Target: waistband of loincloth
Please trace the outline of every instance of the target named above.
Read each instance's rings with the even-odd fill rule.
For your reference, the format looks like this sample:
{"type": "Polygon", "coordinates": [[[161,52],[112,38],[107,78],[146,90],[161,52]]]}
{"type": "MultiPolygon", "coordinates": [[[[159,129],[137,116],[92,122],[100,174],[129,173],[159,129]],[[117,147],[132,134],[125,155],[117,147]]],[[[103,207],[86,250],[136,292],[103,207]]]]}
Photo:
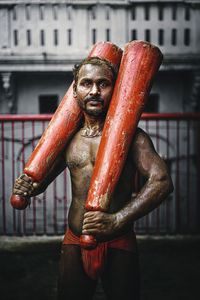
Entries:
{"type": "MultiPolygon", "coordinates": [[[[107,247],[110,248],[119,249],[132,252],[135,252],[137,248],[136,237],[135,233],[134,231],[130,231],[125,234],[121,236],[111,240],[104,242],[100,242],[97,244],[107,244],[107,247]]],[[[72,229],[67,229],[63,241],[63,245],[78,245],[80,246],[79,236],[77,236],[70,230],[72,229]]]]}

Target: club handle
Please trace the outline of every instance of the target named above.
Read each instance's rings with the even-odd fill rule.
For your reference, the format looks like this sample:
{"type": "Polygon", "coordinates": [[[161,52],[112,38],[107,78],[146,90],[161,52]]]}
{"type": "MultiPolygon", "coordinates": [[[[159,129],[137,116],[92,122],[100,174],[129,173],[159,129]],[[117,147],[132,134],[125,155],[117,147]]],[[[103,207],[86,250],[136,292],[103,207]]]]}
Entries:
{"type": "Polygon", "coordinates": [[[97,244],[97,240],[93,237],[95,236],[89,235],[81,235],[80,238],[80,246],[85,249],[90,250],[96,248],[97,244]]]}

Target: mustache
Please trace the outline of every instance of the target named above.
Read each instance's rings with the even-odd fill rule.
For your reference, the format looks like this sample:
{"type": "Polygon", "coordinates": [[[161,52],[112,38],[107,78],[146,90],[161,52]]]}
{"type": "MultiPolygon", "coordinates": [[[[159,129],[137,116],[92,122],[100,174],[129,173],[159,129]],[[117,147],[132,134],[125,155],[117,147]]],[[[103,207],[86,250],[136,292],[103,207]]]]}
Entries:
{"type": "Polygon", "coordinates": [[[100,97],[96,97],[92,96],[94,97],[87,97],[84,99],[84,103],[86,104],[91,101],[99,102],[99,103],[103,104],[104,102],[102,98],[100,97]]]}

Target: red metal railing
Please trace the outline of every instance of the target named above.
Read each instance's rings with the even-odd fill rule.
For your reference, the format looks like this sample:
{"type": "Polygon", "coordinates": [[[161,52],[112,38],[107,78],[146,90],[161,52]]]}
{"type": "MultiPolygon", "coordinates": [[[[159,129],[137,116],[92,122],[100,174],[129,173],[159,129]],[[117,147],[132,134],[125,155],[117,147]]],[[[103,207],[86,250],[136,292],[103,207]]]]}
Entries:
{"type": "Polygon", "coordinates": [[[190,233],[199,232],[199,204],[198,197],[200,189],[200,161],[198,155],[200,148],[199,130],[200,128],[200,114],[188,113],[164,113],[162,114],[143,114],[140,124],[149,134],[154,141],[154,145],[157,151],[165,160],[171,173],[175,188],[173,194],[157,209],[153,212],[137,222],[136,227],[138,231],[146,233],[150,232],[161,233],[190,233]]]}
{"type": "MultiPolygon", "coordinates": [[[[151,137],[157,151],[165,160],[171,173],[175,188],[174,193],[168,197],[168,199],[162,203],[160,207],[145,217],[137,221],[135,225],[136,231],[143,234],[152,233],[161,234],[190,233],[199,232],[199,204],[198,197],[200,190],[200,159],[198,155],[200,148],[200,114],[186,113],[177,113],[175,114],[143,114],[139,126],[143,128],[151,137]]],[[[31,207],[22,212],[13,210],[9,204],[9,200],[14,180],[22,172],[25,162],[34,148],[52,115],[0,115],[0,128],[1,132],[0,151],[0,234],[4,235],[63,234],[67,225],[67,214],[70,203],[71,195],[71,190],[68,170],[64,171],[48,188],[46,192],[32,199],[31,207]]],[[[137,175],[135,179],[135,191],[139,190],[140,186],[144,184],[144,179],[137,175]]]]}

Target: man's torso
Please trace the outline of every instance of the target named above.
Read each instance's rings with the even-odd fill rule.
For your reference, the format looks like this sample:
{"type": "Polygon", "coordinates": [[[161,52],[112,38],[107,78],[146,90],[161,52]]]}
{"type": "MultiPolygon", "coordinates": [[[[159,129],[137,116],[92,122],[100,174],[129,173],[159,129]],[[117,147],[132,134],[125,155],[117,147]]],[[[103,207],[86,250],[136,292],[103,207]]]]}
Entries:
{"type": "MultiPolygon", "coordinates": [[[[85,213],[85,204],[92,174],[95,162],[99,144],[102,136],[92,137],[93,138],[81,136],[82,131],[80,130],[74,137],[71,142],[67,148],[65,155],[66,162],[68,167],[70,171],[72,186],[72,201],[70,209],[68,218],[70,227],[75,234],[80,235],[81,233],[84,211],[85,213]]],[[[130,201],[133,187],[133,181],[134,169],[132,160],[130,154],[129,154],[126,160],[126,162],[112,198],[111,204],[108,212],[112,213],[117,211],[121,209],[126,203],[130,201]]]]}

